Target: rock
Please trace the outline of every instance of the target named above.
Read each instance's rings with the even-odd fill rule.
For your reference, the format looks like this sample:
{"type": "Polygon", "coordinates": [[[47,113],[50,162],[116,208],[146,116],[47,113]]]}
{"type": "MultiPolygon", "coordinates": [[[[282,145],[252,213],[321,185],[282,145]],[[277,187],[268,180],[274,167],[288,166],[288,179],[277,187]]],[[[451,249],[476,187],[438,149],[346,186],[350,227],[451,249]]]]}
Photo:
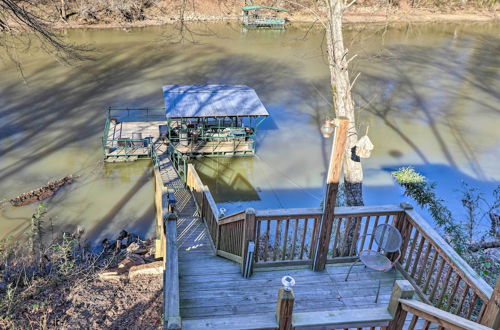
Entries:
{"type": "Polygon", "coordinates": [[[139,241],[139,236],[132,233],[128,233],[128,236],[126,238],[126,242],[127,246],[131,244],[139,241]]]}
{"type": "Polygon", "coordinates": [[[127,247],[127,251],[128,253],[141,254],[146,254],[148,251],[140,241],[136,241],[138,242],[133,242],[127,247]]]}
{"type": "Polygon", "coordinates": [[[138,276],[145,275],[162,275],[164,270],[164,262],[162,261],[159,261],[155,262],[142,265],[134,266],[131,267],[129,271],[129,278],[132,279],[138,276]]]}
{"type": "Polygon", "coordinates": [[[118,235],[117,240],[121,240],[120,241],[127,237],[129,233],[127,231],[123,230],[119,233],[119,237],[118,235]]]}
{"type": "Polygon", "coordinates": [[[100,274],[99,272],[99,278],[106,281],[113,280],[119,280],[126,279],[128,275],[127,272],[127,268],[112,268],[114,269],[109,269],[101,272],[100,274]]]}
{"type": "Polygon", "coordinates": [[[140,265],[144,264],[145,262],[143,258],[139,255],[137,254],[132,253],[128,254],[126,258],[119,263],[118,268],[124,268],[128,269],[133,266],[140,265]]]}

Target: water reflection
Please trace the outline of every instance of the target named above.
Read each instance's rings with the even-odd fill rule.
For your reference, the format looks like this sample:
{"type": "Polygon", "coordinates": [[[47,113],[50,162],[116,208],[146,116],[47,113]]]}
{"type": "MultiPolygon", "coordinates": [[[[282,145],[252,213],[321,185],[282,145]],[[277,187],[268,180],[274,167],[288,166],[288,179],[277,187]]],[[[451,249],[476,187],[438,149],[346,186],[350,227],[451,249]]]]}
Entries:
{"type": "Polygon", "coordinates": [[[250,182],[246,178],[252,175],[253,171],[253,160],[238,160],[235,158],[208,158],[202,161],[195,161],[194,163],[201,180],[206,185],[210,186],[212,192],[216,203],[233,202],[247,202],[260,200],[259,194],[250,182]],[[243,166],[233,167],[234,161],[245,164],[243,166]]]}

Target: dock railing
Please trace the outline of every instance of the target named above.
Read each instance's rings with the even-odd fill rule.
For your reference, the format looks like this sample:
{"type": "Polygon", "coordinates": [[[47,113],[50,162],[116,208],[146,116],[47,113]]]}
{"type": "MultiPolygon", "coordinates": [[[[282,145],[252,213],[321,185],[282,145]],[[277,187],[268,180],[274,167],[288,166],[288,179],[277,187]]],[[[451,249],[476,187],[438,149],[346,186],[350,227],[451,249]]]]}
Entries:
{"type": "Polygon", "coordinates": [[[193,193],[202,217],[206,223],[216,254],[242,264],[242,273],[246,272],[249,242],[253,243],[255,247],[249,267],[254,268],[300,265],[312,265],[316,247],[320,244],[328,244],[327,263],[348,262],[356,260],[356,249],[376,248],[372,233],[379,224],[389,224],[395,226],[402,233],[403,243],[397,268],[415,288],[417,293],[423,301],[453,314],[475,321],[480,321],[493,290],[449,244],[413,209],[396,205],[353,207],[336,207],[332,233],[327,242],[319,242],[319,227],[322,216],[322,209],[306,209],[248,210],[221,217],[210,191],[200,179],[193,165],[188,164],[187,185],[193,193]]]}

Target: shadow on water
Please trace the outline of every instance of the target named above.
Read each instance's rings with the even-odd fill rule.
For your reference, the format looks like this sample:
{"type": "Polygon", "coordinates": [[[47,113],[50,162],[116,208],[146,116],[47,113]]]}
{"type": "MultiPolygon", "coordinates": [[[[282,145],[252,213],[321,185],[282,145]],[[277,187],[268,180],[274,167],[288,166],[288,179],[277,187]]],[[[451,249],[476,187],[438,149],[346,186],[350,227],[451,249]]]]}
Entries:
{"type": "MultiPolygon", "coordinates": [[[[255,170],[245,173],[237,172],[238,162],[232,160],[207,175],[206,182],[213,175],[219,178],[210,184],[218,186],[214,199],[232,207],[316,207],[321,200],[331,144],[320,136],[321,123],[332,111],[328,71],[321,54],[322,31],[313,31],[308,39],[299,41],[297,31],[292,30],[279,35],[280,42],[276,43],[276,36],[265,38],[265,34],[236,35],[235,40],[207,39],[200,45],[161,45],[141,40],[156,29],[143,29],[127,35],[112,31],[73,32],[85,36],[104,35],[96,61],[74,68],[62,68],[49,61],[28,65],[28,86],[8,76],[0,77],[1,94],[0,105],[0,185],[12,185],[0,193],[1,197],[31,189],[54,173],[47,165],[47,159],[68,160],[68,171],[77,171],[84,164],[100,160],[100,139],[104,123],[104,107],[162,106],[161,86],[165,84],[245,84],[255,89],[272,116],[263,123],[258,133],[257,158],[246,162],[255,163],[255,170]],[[287,48],[286,55],[275,55],[287,48]]],[[[376,148],[371,160],[365,161],[365,196],[367,204],[378,204],[400,198],[400,193],[387,176],[385,163],[414,164],[431,178],[444,170],[450,178],[467,176],[471,170],[478,183],[488,189],[492,171],[484,158],[492,143],[484,140],[475,141],[480,130],[492,131],[481,135],[491,137],[498,123],[499,76],[498,61],[499,41],[497,37],[471,33],[455,40],[449,31],[436,34],[428,27],[391,30],[383,37],[379,28],[376,33],[362,32],[370,36],[360,47],[362,55],[352,63],[362,74],[353,91],[360,109],[358,115],[361,133],[369,126],[376,148]],[[391,56],[370,57],[380,46],[380,39],[385,37],[382,50],[391,56]],[[415,39],[430,38],[429,46],[415,39]]],[[[119,226],[141,227],[154,219],[152,193],[146,198],[140,193],[152,183],[145,168],[138,179],[125,173],[120,179],[101,167],[97,181],[84,181],[85,186],[72,186],[59,201],[76,211],[61,226],[66,227],[88,223],[89,236],[107,235],[120,216],[119,226]],[[136,207],[147,204],[137,215],[125,216],[119,213],[127,204],[136,207]],[[93,206],[101,212],[82,214],[81,210],[93,206]],[[107,191],[121,185],[123,190],[107,197],[107,191]],[[79,199],[72,199],[72,194],[82,194],[79,199]]],[[[18,214],[2,214],[2,219],[19,218],[18,214]]],[[[349,37],[355,39],[361,32],[349,32],[349,37]]]]}

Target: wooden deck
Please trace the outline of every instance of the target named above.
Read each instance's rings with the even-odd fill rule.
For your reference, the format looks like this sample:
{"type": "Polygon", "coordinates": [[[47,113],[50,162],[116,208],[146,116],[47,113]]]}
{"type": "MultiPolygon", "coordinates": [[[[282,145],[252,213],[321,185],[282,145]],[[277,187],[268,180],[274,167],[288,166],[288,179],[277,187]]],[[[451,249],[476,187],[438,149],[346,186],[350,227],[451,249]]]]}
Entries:
{"type": "Polygon", "coordinates": [[[125,139],[131,139],[133,133],[141,133],[143,139],[150,138],[154,141],[158,141],[160,134],[160,126],[165,125],[165,121],[142,121],[122,122],[116,123],[112,121],[110,124],[108,135],[108,140],[125,139]]]}
{"type": "MultiPolygon", "coordinates": [[[[360,265],[355,266],[347,282],[344,279],[350,265],[345,263],[328,265],[325,271],[317,272],[296,266],[293,270],[276,268],[256,271],[248,280],[242,277],[239,264],[215,255],[204,223],[197,214],[196,205],[188,189],[177,189],[175,193],[178,200],[177,209],[179,217],[177,232],[179,264],[180,299],[180,310],[184,329],[198,329],[202,328],[217,329],[242,329],[246,327],[241,320],[252,320],[250,328],[271,328],[275,326],[275,314],[278,289],[282,286],[281,278],[286,275],[291,275],[297,281],[294,290],[296,299],[294,313],[309,312],[336,311],[369,308],[387,308],[393,284],[396,279],[402,279],[402,275],[394,270],[386,273],[370,270],[360,265]],[[378,303],[374,302],[380,285],[378,303]]],[[[179,188],[172,167],[166,162],[161,172],[166,186],[179,188]]]]}

